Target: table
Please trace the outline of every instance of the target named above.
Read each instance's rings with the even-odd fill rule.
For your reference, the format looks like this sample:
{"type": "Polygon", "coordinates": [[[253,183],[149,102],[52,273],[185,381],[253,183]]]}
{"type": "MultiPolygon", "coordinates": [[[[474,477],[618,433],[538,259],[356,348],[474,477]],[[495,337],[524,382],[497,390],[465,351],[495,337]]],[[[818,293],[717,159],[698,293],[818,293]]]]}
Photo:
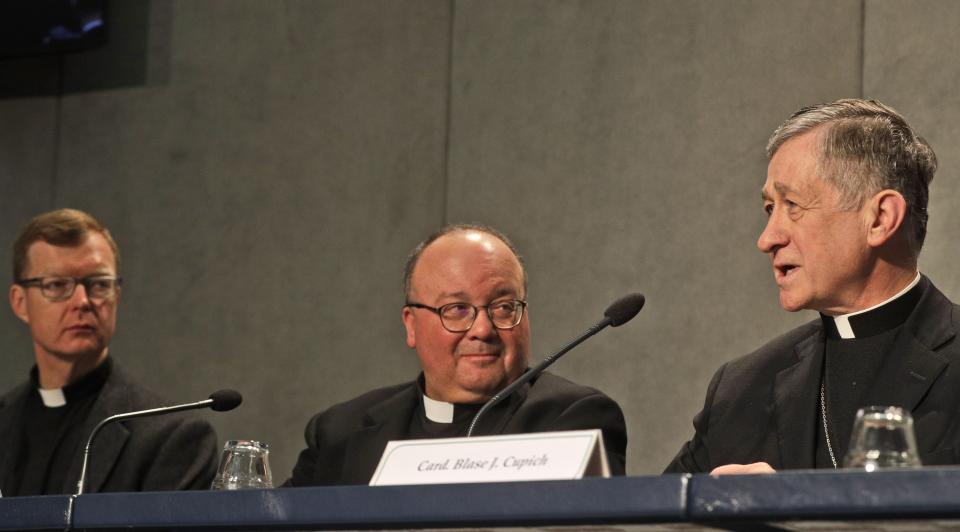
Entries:
{"type": "Polygon", "coordinates": [[[382,487],[347,486],[213,492],[207,491],[84,494],[80,496],[0,498],[0,530],[284,530],[457,528],[602,527],[679,530],[698,529],[761,530],[802,529],[897,529],[908,526],[934,530],[960,528],[960,468],[927,468],[873,473],[838,471],[791,471],[774,474],[715,477],[707,475],[663,475],[563,481],[382,487]]]}

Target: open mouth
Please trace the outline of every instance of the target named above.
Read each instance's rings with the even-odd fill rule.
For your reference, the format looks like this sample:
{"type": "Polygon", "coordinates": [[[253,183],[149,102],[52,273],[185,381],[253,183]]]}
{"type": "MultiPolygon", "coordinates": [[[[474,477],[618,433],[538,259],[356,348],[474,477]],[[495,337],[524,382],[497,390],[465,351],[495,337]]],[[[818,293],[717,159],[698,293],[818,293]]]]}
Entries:
{"type": "Polygon", "coordinates": [[[785,265],[775,266],[776,278],[780,280],[788,278],[796,272],[799,268],[798,266],[786,264],[785,265]]]}

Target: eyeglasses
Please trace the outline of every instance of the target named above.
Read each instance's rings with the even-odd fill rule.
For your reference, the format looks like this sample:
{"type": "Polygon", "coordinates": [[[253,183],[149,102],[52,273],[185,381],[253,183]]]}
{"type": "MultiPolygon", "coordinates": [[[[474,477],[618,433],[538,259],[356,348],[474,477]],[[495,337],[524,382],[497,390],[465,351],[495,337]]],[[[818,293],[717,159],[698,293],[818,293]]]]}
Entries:
{"type": "Polygon", "coordinates": [[[83,284],[88,298],[100,300],[111,299],[116,295],[122,283],[122,278],[110,276],[92,276],[83,278],[69,277],[42,277],[18,280],[14,283],[23,287],[39,287],[43,296],[54,302],[61,301],[71,298],[78,284],[83,284]]]}
{"type": "Polygon", "coordinates": [[[484,308],[493,326],[498,329],[507,330],[515,328],[521,321],[526,304],[523,300],[506,300],[496,302],[486,305],[476,306],[463,302],[456,302],[437,307],[433,307],[413,302],[409,302],[404,306],[428,310],[438,315],[443,327],[450,332],[466,332],[472,327],[478,314],[478,309],[484,308]]]}

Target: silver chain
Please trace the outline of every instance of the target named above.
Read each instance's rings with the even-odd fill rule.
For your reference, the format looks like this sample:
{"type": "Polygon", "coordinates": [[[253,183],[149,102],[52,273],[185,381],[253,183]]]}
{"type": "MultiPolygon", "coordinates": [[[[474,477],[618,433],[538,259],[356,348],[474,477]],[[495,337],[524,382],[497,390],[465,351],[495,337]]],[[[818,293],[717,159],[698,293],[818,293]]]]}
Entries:
{"type": "Polygon", "coordinates": [[[820,406],[822,421],[824,429],[828,453],[834,469],[838,469],[838,464],[833,451],[829,433],[825,401],[825,387],[822,379],[820,389],[820,406]]]}

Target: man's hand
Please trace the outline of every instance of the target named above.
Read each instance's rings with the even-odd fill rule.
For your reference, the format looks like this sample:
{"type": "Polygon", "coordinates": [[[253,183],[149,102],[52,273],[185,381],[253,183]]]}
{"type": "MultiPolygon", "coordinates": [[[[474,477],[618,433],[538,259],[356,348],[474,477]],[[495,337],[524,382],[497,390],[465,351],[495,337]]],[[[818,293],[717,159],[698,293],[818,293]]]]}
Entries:
{"type": "Polygon", "coordinates": [[[736,474],[767,474],[776,472],[767,462],[757,462],[756,463],[746,464],[729,464],[718,467],[712,470],[710,474],[714,476],[736,474]]]}

